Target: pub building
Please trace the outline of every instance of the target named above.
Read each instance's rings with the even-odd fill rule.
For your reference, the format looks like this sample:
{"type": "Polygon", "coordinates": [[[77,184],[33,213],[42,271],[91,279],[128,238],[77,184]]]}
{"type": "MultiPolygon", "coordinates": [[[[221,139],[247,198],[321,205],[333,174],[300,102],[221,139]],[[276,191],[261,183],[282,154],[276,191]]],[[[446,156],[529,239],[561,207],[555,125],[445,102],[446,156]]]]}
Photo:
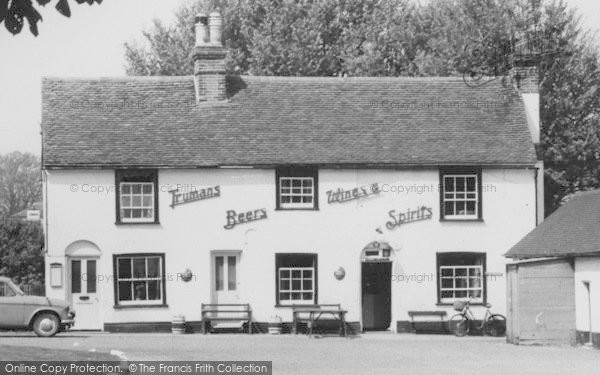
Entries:
{"type": "Polygon", "coordinates": [[[202,304],[248,303],[252,311],[252,328],[263,332],[275,315],[287,326],[292,322],[292,306],[338,304],[346,311],[347,326],[353,331],[386,330],[409,333],[415,327],[411,319],[435,323],[451,316],[453,301],[472,298],[476,315],[483,315],[483,304],[492,303],[494,312],[506,313],[505,253],[543,218],[542,164],[536,156],[539,134],[537,68],[516,63],[509,82],[498,79],[473,88],[459,78],[284,77],[232,76],[225,74],[226,49],[221,43],[221,16],[197,16],[193,77],[44,78],[42,84],[43,110],[43,159],[47,296],[69,300],[78,314],[75,329],[133,332],[169,330],[173,316],[183,316],[193,330],[200,326],[202,304]]]}

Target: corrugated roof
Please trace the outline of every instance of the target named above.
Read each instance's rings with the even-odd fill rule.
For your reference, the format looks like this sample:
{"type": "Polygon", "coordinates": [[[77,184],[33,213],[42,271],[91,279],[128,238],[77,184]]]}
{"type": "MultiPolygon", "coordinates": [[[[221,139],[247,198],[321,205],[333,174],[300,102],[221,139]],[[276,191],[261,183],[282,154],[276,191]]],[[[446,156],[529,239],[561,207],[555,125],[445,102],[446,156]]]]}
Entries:
{"type": "Polygon", "coordinates": [[[600,254],[600,189],[577,194],[557,210],[513,247],[505,256],[519,259],[533,258],[600,254]]]}
{"type": "Polygon", "coordinates": [[[77,79],[45,78],[42,85],[43,107],[43,164],[45,168],[102,167],[209,167],[221,165],[330,164],[419,166],[447,164],[508,165],[533,165],[536,159],[522,100],[514,89],[503,87],[499,80],[477,88],[468,87],[460,78],[360,78],[250,77],[228,77],[229,98],[226,102],[196,104],[192,77],[131,77],[115,79],[77,79]]]}

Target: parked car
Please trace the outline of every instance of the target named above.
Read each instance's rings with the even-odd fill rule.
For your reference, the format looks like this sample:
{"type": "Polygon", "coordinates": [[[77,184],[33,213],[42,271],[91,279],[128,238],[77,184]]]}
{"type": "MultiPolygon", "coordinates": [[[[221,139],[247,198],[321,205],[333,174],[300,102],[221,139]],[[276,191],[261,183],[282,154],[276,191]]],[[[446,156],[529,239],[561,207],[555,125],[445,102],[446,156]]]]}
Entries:
{"type": "Polygon", "coordinates": [[[27,296],[8,278],[4,277],[0,277],[0,329],[17,330],[33,330],[38,336],[45,337],[50,337],[59,332],[67,330],[74,325],[75,312],[71,310],[69,304],[62,300],[36,296],[27,296]]]}

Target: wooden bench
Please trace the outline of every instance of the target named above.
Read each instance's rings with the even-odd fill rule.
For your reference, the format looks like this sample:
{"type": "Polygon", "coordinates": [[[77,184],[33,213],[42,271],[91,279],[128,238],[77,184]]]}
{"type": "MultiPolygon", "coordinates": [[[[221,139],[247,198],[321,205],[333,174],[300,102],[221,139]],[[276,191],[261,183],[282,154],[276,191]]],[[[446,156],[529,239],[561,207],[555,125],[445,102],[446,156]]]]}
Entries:
{"type": "Polygon", "coordinates": [[[252,311],[249,304],[201,304],[202,314],[202,333],[207,334],[212,328],[212,322],[238,322],[243,326],[246,322],[248,329],[248,334],[252,334],[252,311]]]}
{"type": "Polygon", "coordinates": [[[447,330],[445,323],[445,319],[444,319],[447,315],[447,311],[408,311],[408,314],[411,319],[411,327],[415,332],[420,331],[432,331],[430,330],[439,331],[443,331],[447,330]],[[415,317],[438,317],[440,320],[439,325],[436,325],[435,329],[421,329],[416,327],[415,323],[421,323],[426,324],[431,322],[419,322],[414,320],[415,317]]]}
{"type": "MultiPolygon", "coordinates": [[[[314,317],[315,312],[317,313],[322,310],[324,311],[328,310],[335,311],[343,311],[341,308],[341,304],[320,304],[316,305],[293,305],[292,308],[293,316],[293,320],[292,333],[298,334],[298,327],[300,323],[307,323],[309,332],[311,334],[314,323],[315,322],[310,319],[314,320],[315,316],[314,317]]],[[[345,322],[341,322],[344,324],[344,331],[345,329],[345,322]]]]}

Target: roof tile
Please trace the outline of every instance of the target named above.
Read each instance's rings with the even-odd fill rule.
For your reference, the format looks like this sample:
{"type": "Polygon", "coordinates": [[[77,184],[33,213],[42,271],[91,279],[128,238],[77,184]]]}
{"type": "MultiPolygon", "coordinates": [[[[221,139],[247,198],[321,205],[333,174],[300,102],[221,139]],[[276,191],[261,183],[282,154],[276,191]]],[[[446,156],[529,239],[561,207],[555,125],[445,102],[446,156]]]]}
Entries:
{"type": "Polygon", "coordinates": [[[535,163],[535,155],[522,100],[514,89],[504,87],[498,80],[477,88],[468,87],[460,78],[376,78],[260,77],[227,77],[231,91],[226,102],[195,104],[193,77],[137,77],[94,79],[73,79],[47,78],[43,80],[43,163],[45,168],[104,167],[208,167],[222,165],[324,164],[379,165],[383,164],[416,166],[445,164],[528,165],[535,163]]]}
{"type": "Polygon", "coordinates": [[[600,254],[600,189],[577,194],[552,214],[514,246],[509,251],[505,256],[520,259],[600,254]]]}

